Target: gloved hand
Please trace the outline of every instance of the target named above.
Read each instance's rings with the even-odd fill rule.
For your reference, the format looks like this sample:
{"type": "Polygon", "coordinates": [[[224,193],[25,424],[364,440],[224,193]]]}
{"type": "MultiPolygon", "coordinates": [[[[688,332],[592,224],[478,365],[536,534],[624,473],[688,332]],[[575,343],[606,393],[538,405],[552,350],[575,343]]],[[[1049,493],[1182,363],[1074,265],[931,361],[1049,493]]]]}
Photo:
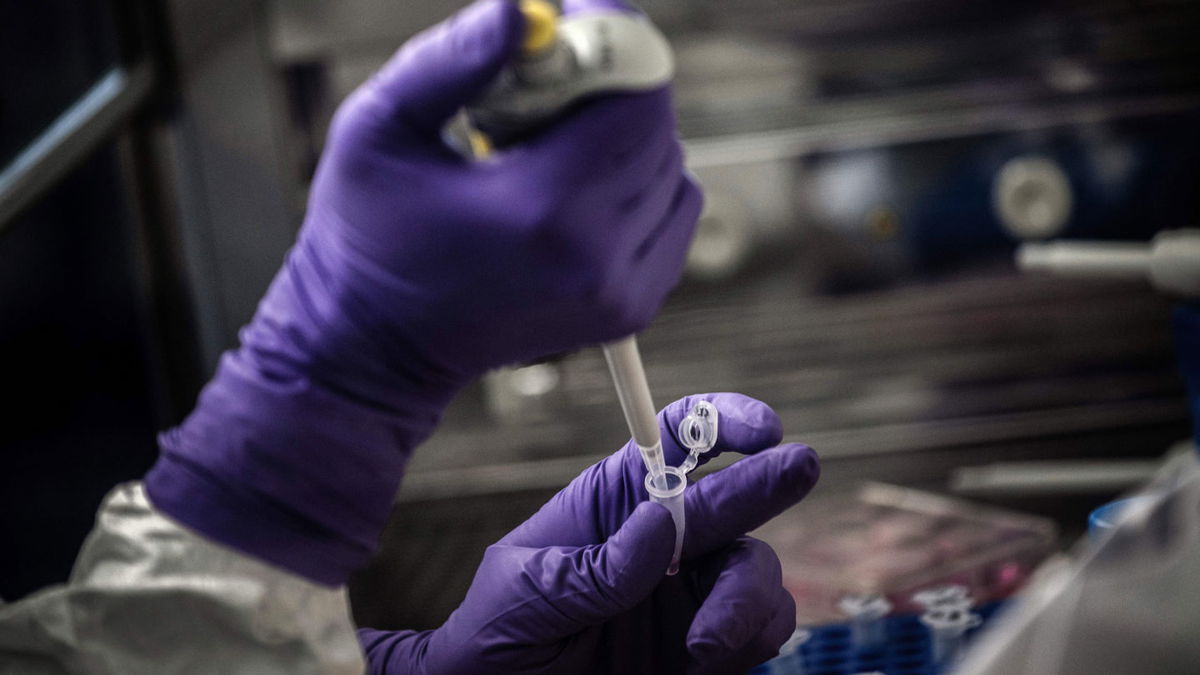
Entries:
{"type": "MultiPolygon", "coordinates": [[[[687,513],[682,566],[677,576],[664,576],[673,551],[674,525],[666,508],[647,501],[643,480],[646,473],[634,442],[585,471],[534,516],[488,549],[464,602],[439,629],[424,632],[359,630],[372,673],[673,673],[740,673],[775,655],[795,627],[795,603],[781,585],[780,562],[766,543],[742,535],[804,498],[820,474],[815,453],[798,443],[775,447],[782,435],[779,419],[767,405],[739,394],[709,394],[698,397],[713,402],[720,414],[718,443],[707,458],[729,450],[753,455],[691,485],[684,494],[687,513]]],[[[666,407],[659,416],[667,462],[676,466],[687,454],[675,436],[678,424],[698,398],[689,396],[666,407]]]]}
{"type": "Polygon", "coordinates": [[[525,29],[522,15],[512,0],[484,0],[414,39],[340,107],[332,124],[299,238],[250,324],[241,331],[241,348],[224,356],[218,372],[183,425],[160,437],[161,457],[144,481],[156,508],[211,538],[325,584],[337,585],[372,555],[411,450],[429,434],[453,394],[487,369],[624,336],[646,326],[678,278],[701,203],[697,187],[684,175],[668,90],[606,97],[586,104],[528,142],[480,162],[464,159],[443,141],[442,129],[453,113],[480,95],[515,52],[525,29]]]}

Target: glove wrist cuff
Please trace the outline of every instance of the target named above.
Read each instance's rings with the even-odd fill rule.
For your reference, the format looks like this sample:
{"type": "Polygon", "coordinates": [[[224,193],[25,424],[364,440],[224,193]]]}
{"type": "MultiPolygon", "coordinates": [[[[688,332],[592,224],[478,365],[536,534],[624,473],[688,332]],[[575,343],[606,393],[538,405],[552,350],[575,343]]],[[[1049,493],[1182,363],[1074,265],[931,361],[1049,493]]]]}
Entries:
{"type": "Polygon", "coordinates": [[[264,363],[241,350],[225,354],[217,374],[202,393],[196,408],[183,424],[159,436],[161,457],[145,478],[147,493],[161,511],[217,541],[326,585],[341,585],[353,571],[367,563],[377,547],[378,536],[387,522],[406,464],[414,448],[431,433],[453,392],[396,389],[385,404],[264,363]]]}
{"type": "Polygon", "coordinates": [[[368,664],[368,673],[404,673],[418,675],[430,672],[426,666],[427,656],[430,640],[435,631],[421,631],[406,630],[396,631],[384,631],[368,628],[361,628],[356,632],[368,664]]]}

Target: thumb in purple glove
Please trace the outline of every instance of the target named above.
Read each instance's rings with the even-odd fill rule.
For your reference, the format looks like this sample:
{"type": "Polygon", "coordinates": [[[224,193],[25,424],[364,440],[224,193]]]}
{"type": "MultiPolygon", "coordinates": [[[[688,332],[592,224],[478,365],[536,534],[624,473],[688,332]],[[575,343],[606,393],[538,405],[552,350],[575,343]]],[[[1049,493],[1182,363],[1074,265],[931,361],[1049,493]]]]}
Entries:
{"type": "Polygon", "coordinates": [[[564,658],[559,641],[628,611],[644,601],[661,580],[671,556],[674,526],[668,512],[658,504],[642,503],[616,533],[602,544],[579,547],[556,547],[534,548],[499,544],[488,548],[469,594],[472,601],[449,618],[444,630],[433,632],[425,666],[431,672],[469,672],[479,668],[481,660],[505,671],[531,672],[553,662],[556,672],[585,672],[595,655],[585,650],[573,650],[564,658]],[[462,649],[461,637],[471,635],[472,649],[462,649]],[[510,650],[514,642],[533,647],[516,652],[510,650]],[[486,615],[476,611],[486,607],[486,615]],[[517,621],[506,620],[506,613],[517,621]]]}

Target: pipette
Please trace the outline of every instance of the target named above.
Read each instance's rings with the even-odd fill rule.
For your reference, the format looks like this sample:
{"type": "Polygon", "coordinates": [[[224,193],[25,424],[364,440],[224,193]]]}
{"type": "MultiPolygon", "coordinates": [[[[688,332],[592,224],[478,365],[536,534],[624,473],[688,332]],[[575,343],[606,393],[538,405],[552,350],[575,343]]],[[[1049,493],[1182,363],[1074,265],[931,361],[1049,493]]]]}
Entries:
{"type": "Polygon", "coordinates": [[[715,446],[719,419],[717,409],[710,403],[704,401],[698,402],[680,423],[679,441],[689,450],[689,455],[679,467],[666,466],[657,416],[635,336],[630,336],[621,340],[604,345],[603,349],[624,415],[634,441],[638,447],[647,471],[645,487],[652,500],[666,506],[671,513],[676,527],[676,538],[672,559],[666,574],[672,575],[678,572],[686,523],[683,493],[687,483],[686,476],[698,463],[700,455],[709,451],[715,446]]]}
{"type": "Polygon", "coordinates": [[[683,493],[687,483],[685,474],[678,468],[666,467],[657,416],[635,336],[630,336],[621,340],[604,345],[603,349],[623,413],[634,441],[638,447],[647,471],[645,487],[652,500],[666,506],[671,513],[676,529],[675,547],[667,572],[671,576],[678,572],[686,523],[683,493]]]}
{"type": "MultiPolygon", "coordinates": [[[[470,116],[484,127],[504,133],[518,134],[545,122],[582,97],[603,92],[651,90],[670,82],[674,72],[674,56],[664,36],[642,15],[607,9],[583,12],[559,19],[556,7],[543,0],[522,0],[521,9],[526,19],[526,33],[521,54],[484,97],[470,109],[470,116]]],[[[686,486],[686,471],[666,466],[656,412],[634,335],[602,346],[624,415],[647,470],[645,487],[652,500],[664,504],[671,513],[677,530],[674,552],[667,574],[675,574],[678,569],[685,523],[683,493],[686,486]]],[[[468,125],[467,144],[477,156],[489,152],[491,142],[468,125]]]]}

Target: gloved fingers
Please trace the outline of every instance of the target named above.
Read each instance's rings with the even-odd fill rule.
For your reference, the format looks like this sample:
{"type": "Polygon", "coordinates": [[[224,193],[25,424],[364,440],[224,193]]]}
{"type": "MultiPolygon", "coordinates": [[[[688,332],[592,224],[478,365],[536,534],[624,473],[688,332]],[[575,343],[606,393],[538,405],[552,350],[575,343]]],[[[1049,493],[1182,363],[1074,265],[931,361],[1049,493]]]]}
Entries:
{"type": "Polygon", "coordinates": [[[567,486],[553,497],[532,516],[505,536],[500,543],[519,546],[540,547],[556,545],[583,546],[601,543],[621,528],[630,513],[648,500],[643,481],[644,469],[637,470],[630,462],[635,461],[641,466],[635,445],[632,451],[627,447],[587,468],[567,486]]]}
{"type": "MultiPolygon", "coordinates": [[[[654,260],[638,260],[636,250],[616,251],[606,270],[600,277],[600,281],[589,294],[598,308],[599,323],[604,329],[600,335],[601,341],[615,340],[640,332],[650,325],[672,288],[678,283],[695,223],[694,219],[684,220],[674,213],[666,229],[655,243],[654,260]]],[[[679,200],[698,199],[695,194],[689,196],[690,183],[682,175],[672,196],[673,205],[679,200]]]]}
{"type": "MultiPolygon", "coordinates": [[[[634,252],[634,259],[629,263],[631,272],[623,276],[630,288],[637,288],[637,295],[628,300],[632,308],[629,314],[637,323],[627,334],[639,332],[651,323],[669,294],[682,276],[690,243],[695,230],[702,203],[702,197],[698,187],[686,176],[680,176],[669,207],[671,211],[656,230],[652,231],[634,252]],[[637,281],[630,285],[629,278],[637,281]]],[[[706,454],[701,461],[706,462],[708,458],[706,454]]]]}
{"type": "Polygon", "coordinates": [[[674,524],[669,512],[659,504],[644,501],[633,512],[617,532],[602,544],[573,549],[556,548],[548,549],[528,575],[552,609],[557,626],[547,628],[546,639],[556,639],[573,634],[585,627],[599,624],[634,607],[645,599],[662,580],[673,552],[674,524]]]}
{"type": "Polygon", "coordinates": [[[659,221],[659,225],[648,233],[639,244],[635,252],[636,260],[640,261],[645,260],[648,267],[678,259],[678,267],[682,270],[684,260],[703,208],[704,198],[703,190],[693,177],[684,170],[676,174],[674,190],[666,209],[659,221]],[[664,255],[671,256],[666,260],[662,259],[664,255]]]}
{"type": "Polygon", "coordinates": [[[796,626],[795,603],[790,594],[784,589],[780,588],[777,593],[774,614],[761,631],[739,650],[726,654],[723,660],[700,660],[690,654],[687,673],[742,673],[777,656],[781,647],[791,635],[796,626]]]}
{"type": "Polygon", "coordinates": [[[685,560],[714,551],[768,521],[806,496],[818,479],[820,471],[816,453],[805,445],[790,443],[757,453],[719,471],[704,477],[685,491],[686,529],[683,554],[685,560]]]}
{"type": "Polygon", "coordinates": [[[562,6],[563,14],[567,15],[589,10],[614,10],[630,12],[637,12],[639,11],[622,0],[562,0],[562,6]]]}
{"type": "Polygon", "coordinates": [[[765,542],[744,536],[725,550],[715,553],[700,563],[699,577],[712,586],[700,589],[706,595],[693,620],[687,636],[687,647],[690,655],[689,672],[707,673],[743,672],[775,655],[795,627],[795,603],[783,587],[779,561],[773,550],[765,542]]]}
{"type": "Polygon", "coordinates": [[[674,139],[675,121],[669,89],[664,87],[650,92],[608,94],[582,103],[535,137],[505,152],[500,159],[505,165],[528,168],[530,180],[539,185],[552,184],[598,185],[614,180],[627,181],[630,165],[649,164],[641,173],[651,172],[674,139]]]}
{"type": "Polygon", "coordinates": [[[594,267],[594,281],[618,283],[623,292],[639,292],[626,273],[647,233],[655,233],[661,228],[679,197],[679,182],[683,174],[682,150],[670,127],[669,119],[649,124],[635,123],[628,139],[610,140],[610,145],[623,145],[627,150],[617,151],[607,148],[597,155],[575,148],[566,157],[556,151],[554,161],[529,156],[526,149],[518,147],[490,169],[498,180],[510,184],[514,173],[524,174],[521,191],[545,195],[545,185],[562,185],[564,189],[559,199],[545,199],[555,217],[540,219],[554,225],[554,231],[542,230],[550,242],[579,253],[568,265],[594,267]],[[601,218],[609,222],[605,228],[584,228],[576,224],[587,220],[574,214],[575,203],[604,204],[601,218]],[[564,180],[564,174],[577,174],[571,180],[564,180]],[[596,199],[587,199],[586,195],[596,195],[596,199]]]}
{"type": "Polygon", "coordinates": [[[664,221],[676,197],[679,181],[684,173],[682,148],[677,138],[667,129],[660,127],[646,132],[644,142],[637,144],[636,149],[624,156],[614,159],[617,163],[607,184],[598,183],[596,189],[621,196],[613,203],[615,223],[623,224],[630,235],[623,238],[624,248],[631,254],[641,245],[647,233],[664,221]]]}
{"type": "Polygon", "coordinates": [[[355,95],[356,99],[376,108],[379,114],[408,130],[433,138],[438,138],[444,125],[461,108],[480,96],[516,52],[525,31],[525,21],[516,3],[506,0],[480,0],[441,23],[422,32],[405,44],[355,95]]]}
{"type": "Polygon", "coordinates": [[[747,650],[751,662],[747,668],[777,656],[781,648],[793,634],[797,626],[797,608],[795,600],[790,592],[782,586],[777,590],[775,603],[776,611],[772,618],[755,639],[754,649],[747,650]]]}
{"type": "Polygon", "coordinates": [[[630,246],[631,255],[628,264],[635,264],[645,259],[661,240],[670,239],[666,252],[677,261],[676,268],[681,269],[702,205],[702,192],[684,171],[682,146],[672,139],[666,152],[660,156],[652,174],[618,206],[618,219],[645,225],[632,228],[630,246]]]}

